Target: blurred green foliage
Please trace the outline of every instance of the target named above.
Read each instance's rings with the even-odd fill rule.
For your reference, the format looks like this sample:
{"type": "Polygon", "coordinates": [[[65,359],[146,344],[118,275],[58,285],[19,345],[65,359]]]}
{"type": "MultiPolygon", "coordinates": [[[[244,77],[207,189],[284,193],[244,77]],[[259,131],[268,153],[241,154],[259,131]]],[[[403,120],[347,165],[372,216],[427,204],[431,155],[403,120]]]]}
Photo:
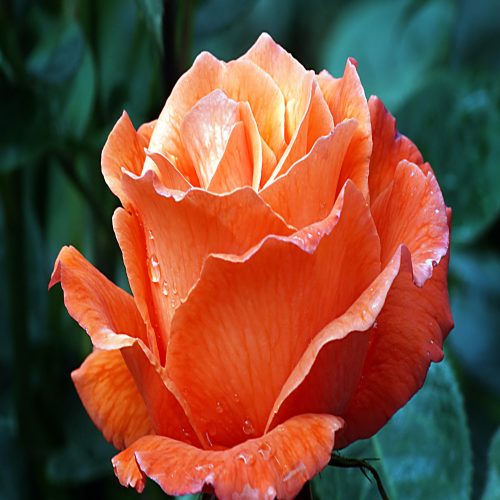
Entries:
{"type": "MultiPolygon", "coordinates": [[[[434,367],[422,392],[374,439],[344,451],[348,454],[375,455],[393,498],[500,498],[498,431],[489,453],[491,439],[500,423],[500,27],[497,0],[239,0],[45,0],[4,0],[0,5],[0,274],[0,333],[0,499],[133,498],[136,494],[117,485],[109,460],[114,452],[92,425],[76,395],[69,376],[91,349],[87,337],[66,314],[60,289],[45,293],[53,262],[62,244],[73,244],[101,270],[124,288],[128,286],[111,226],[111,214],[118,203],[104,183],[100,171],[100,154],[104,141],[123,109],[127,110],[136,126],[157,116],[173,84],[201,49],[227,60],[241,55],[264,30],[308,67],[341,75],[347,56],[356,57],[366,93],[379,95],[397,117],[399,129],[414,140],[435,170],[448,205],[453,207],[453,243],[450,277],[450,292],[456,327],[447,344],[447,364],[434,367]]],[[[329,470],[314,482],[315,493],[322,498],[374,498],[374,487],[357,471],[329,470]]],[[[149,481],[143,498],[161,498],[161,491],[149,481]]]]}

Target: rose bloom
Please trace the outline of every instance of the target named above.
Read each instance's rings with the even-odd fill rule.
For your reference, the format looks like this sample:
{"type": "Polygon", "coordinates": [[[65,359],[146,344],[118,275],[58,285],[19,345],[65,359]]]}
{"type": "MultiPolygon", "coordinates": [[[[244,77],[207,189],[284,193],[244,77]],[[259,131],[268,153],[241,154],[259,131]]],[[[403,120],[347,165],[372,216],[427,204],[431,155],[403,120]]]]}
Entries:
{"type": "Polygon", "coordinates": [[[244,56],[227,64],[203,52],[175,86],[158,119],[135,130],[125,112],[110,134],[102,153],[102,170],[107,184],[124,206],[115,211],[112,224],[122,252],[132,296],[114,285],[71,247],[61,249],[50,284],[61,283],[68,312],[89,334],[95,349],[71,376],[85,408],[106,439],[121,451],[112,460],[119,482],[142,491],[148,476],[170,495],[212,491],[220,498],[291,498],[329,462],[332,451],[374,434],[422,386],[431,361],[441,361],[443,340],[452,327],[447,290],[449,215],[432,169],[412,142],[396,131],[395,121],[377,97],[366,98],[353,60],[348,60],[342,78],[308,71],[265,33],[244,56]]]}

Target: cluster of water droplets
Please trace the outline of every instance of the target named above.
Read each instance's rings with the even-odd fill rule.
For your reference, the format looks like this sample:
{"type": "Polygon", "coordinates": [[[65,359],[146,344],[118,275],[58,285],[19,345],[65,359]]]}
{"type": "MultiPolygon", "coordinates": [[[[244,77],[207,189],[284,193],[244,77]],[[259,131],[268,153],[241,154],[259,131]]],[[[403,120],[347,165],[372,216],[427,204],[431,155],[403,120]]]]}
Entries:
{"type": "Polygon", "coordinates": [[[154,285],[161,286],[161,292],[164,297],[170,297],[170,304],[173,309],[178,305],[178,298],[177,296],[178,292],[175,283],[170,284],[165,278],[162,282],[162,273],[160,263],[156,253],[155,240],[152,230],[148,230],[148,238],[149,242],[148,247],[150,250],[150,256],[148,262],[148,268],[151,281],[154,285]]]}

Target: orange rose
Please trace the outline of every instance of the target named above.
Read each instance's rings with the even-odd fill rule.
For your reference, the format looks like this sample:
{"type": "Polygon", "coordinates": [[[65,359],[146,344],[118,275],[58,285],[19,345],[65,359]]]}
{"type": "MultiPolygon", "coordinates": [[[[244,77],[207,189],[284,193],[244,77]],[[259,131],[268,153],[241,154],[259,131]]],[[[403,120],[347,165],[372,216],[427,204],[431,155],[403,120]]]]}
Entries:
{"type": "Polygon", "coordinates": [[[147,475],[170,494],[188,494],[212,488],[219,498],[291,498],[328,463],[332,450],[373,434],[421,387],[431,361],[441,360],[443,339],[452,327],[447,291],[449,232],[446,208],[434,174],[413,143],[396,132],[394,119],[375,96],[367,102],[353,62],[349,59],[341,79],[306,70],[266,34],[239,60],[224,63],[204,52],[176,85],[158,120],[134,129],[125,112],[111,133],[101,156],[105,180],[122,203],[112,218],[133,295],[121,291],[94,268],[71,246],[61,249],[50,284],[61,282],[67,309],[91,337],[95,350],[71,376],[86,409],[106,438],[123,451],[112,459],[119,482],[142,491],[147,475]]]}

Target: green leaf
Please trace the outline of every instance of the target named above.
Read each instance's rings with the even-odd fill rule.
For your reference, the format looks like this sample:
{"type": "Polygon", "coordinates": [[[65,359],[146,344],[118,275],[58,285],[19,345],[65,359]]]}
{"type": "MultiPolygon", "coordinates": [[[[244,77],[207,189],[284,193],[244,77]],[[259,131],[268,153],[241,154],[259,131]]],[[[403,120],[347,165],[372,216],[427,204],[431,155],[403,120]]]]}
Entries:
{"type": "Polygon", "coordinates": [[[498,500],[500,493],[500,427],[492,438],[489,453],[489,465],[488,478],[484,493],[483,492],[482,500],[498,500]]]}
{"type": "Polygon", "coordinates": [[[162,32],[162,23],[164,4],[162,0],[136,0],[143,13],[149,30],[152,34],[159,48],[162,49],[163,45],[162,32]]]}
{"type": "Polygon", "coordinates": [[[386,0],[385,1],[363,2],[347,7],[327,35],[320,65],[335,75],[341,75],[348,57],[353,56],[359,63],[358,69],[366,94],[375,94],[381,97],[393,112],[424,83],[422,76],[433,66],[444,57],[450,37],[454,11],[452,2],[445,0],[436,0],[427,2],[415,9],[409,0],[398,1],[386,0]]]}
{"type": "Polygon", "coordinates": [[[92,55],[89,48],[87,47],[79,68],[71,81],[67,89],[63,94],[62,111],[59,117],[58,126],[63,136],[78,139],[82,137],[86,130],[92,113],[94,103],[96,82],[94,66],[92,55]]]}
{"type": "Polygon", "coordinates": [[[78,24],[72,20],[65,20],[51,25],[47,35],[42,29],[42,37],[40,43],[31,54],[27,62],[27,68],[29,73],[43,82],[51,84],[59,84],[64,82],[71,77],[78,68],[84,55],[85,44],[83,34],[78,24]]]}
{"type": "Polygon", "coordinates": [[[450,345],[464,368],[485,386],[500,395],[500,365],[498,356],[500,351],[500,338],[498,326],[500,322],[500,261],[499,255],[492,252],[480,251],[468,251],[456,249],[452,253],[450,273],[452,286],[451,301],[453,314],[456,326],[449,339],[450,345]]]}
{"type": "MultiPolygon", "coordinates": [[[[359,458],[379,458],[371,464],[377,468],[390,499],[404,499],[449,498],[466,500],[469,496],[472,470],[469,438],[462,398],[452,372],[446,363],[432,365],[423,388],[404,408],[400,410],[380,432],[372,439],[356,442],[341,452],[345,456],[359,458]]],[[[327,467],[312,483],[319,499],[375,499],[379,498],[375,485],[362,475],[360,471],[327,467]]]]}

